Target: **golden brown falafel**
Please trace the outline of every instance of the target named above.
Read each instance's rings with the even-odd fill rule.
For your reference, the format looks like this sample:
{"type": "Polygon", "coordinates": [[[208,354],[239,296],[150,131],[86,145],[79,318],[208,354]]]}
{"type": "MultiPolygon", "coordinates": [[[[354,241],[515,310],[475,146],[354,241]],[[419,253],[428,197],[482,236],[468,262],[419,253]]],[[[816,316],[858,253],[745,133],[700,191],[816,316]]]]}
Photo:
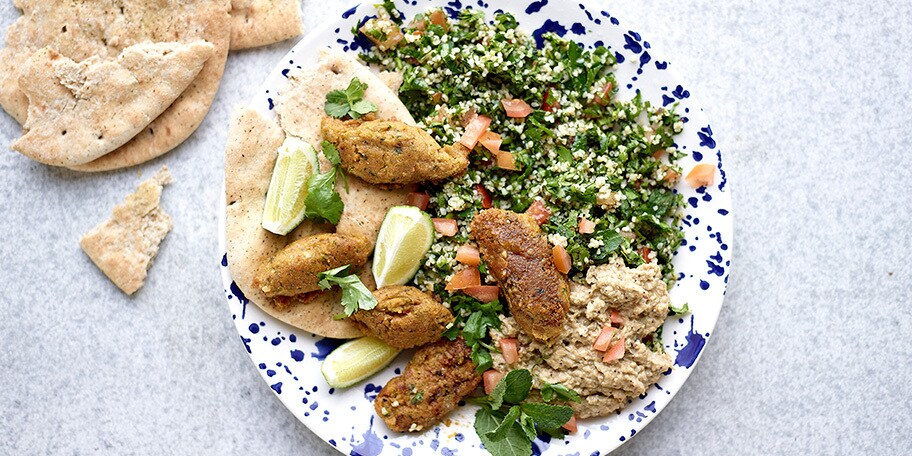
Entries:
{"type": "Polygon", "coordinates": [[[396,348],[405,349],[420,346],[437,341],[454,319],[452,313],[432,296],[411,286],[387,286],[373,292],[378,302],[377,306],[370,310],[362,310],[350,316],[366,334],[373,336],[396,348]]]}
{"type": "Polygon", "coordinates": [[[318,290],[318,274],[325,271],[345,265],[350,265],[355,269],[363,265],[371,252],[371,243],[367,238],[360,235],[347,235],[335,233],[328,233],[304,237],[288,245],[271,258],[259,266],[253,284],[269,297],[280,296],[293,296],[318,290]]]}

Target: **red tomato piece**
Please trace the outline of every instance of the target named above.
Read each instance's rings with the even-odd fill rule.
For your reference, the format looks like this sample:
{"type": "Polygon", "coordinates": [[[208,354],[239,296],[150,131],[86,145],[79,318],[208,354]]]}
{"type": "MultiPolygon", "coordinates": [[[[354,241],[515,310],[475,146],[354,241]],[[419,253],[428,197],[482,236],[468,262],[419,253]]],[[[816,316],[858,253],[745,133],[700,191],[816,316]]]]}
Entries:
{"type": "Polygon", "coordinates": [[[444,236],[454,236],[458,230],[458,226],[456,220],[452,219],[442,218],[433,218],[432,221],[437,232],[444,236]]]}
{"type": "Polygon", "coordinates": [[[605,352],[610,346],[613,334],[616,329],[609,325],[606,325],[601,331],[593,345],[594,349],[601,352],[605,352]]]}
{"type": "Polygon", "coordinates": [[[539,225],[546,223],[550,219],[551,212],[544,204],[541,200],[537,200],[524,212],[534,218],[539,225]]]}
{"type": "Polygon", "coordinates": [[[453,291],[462,290],[470,287],[479,286],[481,282],[480,273],[477,267],[468,267],[461,270],[453,276],[445,287],[446,291],[453,291]]]}
{"type": "Polygon", "coordinates": [[[460,246],[457,250],[456,261],[469,266],[478,266],[481,262],[479,250],[474,246],[467,244],[460,246]]]}
{"type": "Polygon", "coordinates": [[[518,343],[517,339],[513,338],[507,339],[501,339],[499,342],[499,347],[503,356],[504,360],[507,364],[512,364],[518,361],[519,357],[518,350],[518,343]]]}
{"type": "Polygon", "coordinates": [[[568,422],[561,426],[565,429],[570,433],[576,433],[578,429],[576,415],[573,415],[568,422]]]}
{"type": "Polygon", "coordinates": [[[484,186],[480,184],[476,184],[475,189],[478,193],[481,200],[483,209],[488,209],[492,207],[493,203],[490,193],[486,190],[484,186]]]}
{"type": "Polygon", "coordinates": [[[502,99],[501,103],[505,110],[508,117],[515,118],[524,118],[533,112],[533,108],[523,100],[519,99],[502,99]]]}
{"type": "Polygon", "coordinates": [[[608,363],[615,361],[622,358],[625,353],[625,339],[626,338],[622,337],[611,346],[605,354],[603,358],[603,362],[608,363]]]}
{"type": "Polygon", "coordinates": [[[465,294],[485,303],[491,302],[497,300],[499,295],[499,286],[477,285],[479,286],[474,286],[468,287],[462,290],[465,294]]]}
{"type": "Polygon", "coordinates": [[[430,196],[426,193],[422,193],[412,192],[408,194],[407,201],[408,205],[417,207],[423,211],[427,208],[429,202],[430,196]]]}
{"type": "Polygon", "coordinates": [[[715,166],[710,164],[698,164],[689,172],[685,178],[685,180],[691,187],[696,188],[710,186],[714,183],[715,166]]]}
{"type": "Polygon", "coordinates": [[[565,248],[559,245],[555,245],[552,250],[554,264],[557,270],[563,274],[568,274],[572,267],[572,260],[570,256],[567,252],[565,248]]]}
{"type": "Polygon", "coordinates": [[[581,218],[579,222],[578,228],[578,232],[582,234],[589,234],[593,233],[596,225],[596,223],[585,218],[581,218]]]}
{"type": "Polygon", "coordinates": [[[498,371],[492,369],[484,372],[483,375],[483,380],[485,393],[490,395],[494,388],[503,378],[505,374],[498,371]]]}
{"type": "Polygon", "coordinates": [[[503,141],[501,135],[490,131],[486,131],[480,138],[479,141],[486,149],[495,154],[499,153],[503,141]]]}
{"type": "Polygon", "coordinates": [[[481,115],[477,115],[469,121],[461,138],[458,142],[469,149],[474,148],[478,141],[491,124],[491,120],[489,117],[481,115]]]}
{"type": "Polygon", "coordinates": [[[625,320],[624,319],[617,310],[612,310],[610,316],[610,321],[612,325],[621,325],[623,324],[625,320]]]}

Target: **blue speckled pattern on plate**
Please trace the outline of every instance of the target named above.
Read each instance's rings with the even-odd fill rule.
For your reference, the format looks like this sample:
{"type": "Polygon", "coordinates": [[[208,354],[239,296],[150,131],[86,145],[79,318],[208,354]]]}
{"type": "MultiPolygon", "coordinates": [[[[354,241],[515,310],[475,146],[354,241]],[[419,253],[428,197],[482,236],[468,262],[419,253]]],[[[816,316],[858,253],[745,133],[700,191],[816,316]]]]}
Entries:
{"type": "MultiPolygon", "coordinates": [[[[675,304],[689,303],[693,314],[678,318],[669,318],[664,325],[663,342],[675,365],[657,384],[614,416],[580,421],[578,433],[559,441],[543,436],[533,443],[533,452],[548,455],[605,455],[632,437],[663,409],[685,382],[706,345],[722,305],[731,264],[732,217],[729,185],[719,148],[706,115],[672,69],[671,63],[654,54],[650,43],[619,18],[591,2],[509,0],[496,2],[472,1],[413,0],[394,2],[408,17],[434,6],[442,6],[453,16],[462,8],[482,9],[489,15],[501,10],[513,13],[523,29],[537,37],[546,32],[555,32],[589,47],[609,46],[619,62],[615,71],[622,98],[629,98],[638,91],[655,104],[669,106],[677,102],[686,127],[675,139],[679,149],[689,154],[681,163],[685,172],[698,162],[717,165],[715,185],[695,190],[682,183],[677,189],[684,194],[687,206],[683,227],[686,237],[674,260],[679,275],[670,295],[675,304]]],[[[224,206],[220,218],[221,272],[231,315],[242,343],[265,381],[290,411],[309,428],[341,452],[354,455],[417,455],[421,454],[478,455],[480,444],[472,427],[474,408],[467,405],[451,415],[446,423],[420,434],[400,434],[390,431],[373,413],[372,400],[386,381],[401,371],[411,353],[403,353],[385,370],[359,385],[341,391],[328,388],[319,371],[320,361],[342,341],[319,338],[273,319],[245,299],[230,277],[225,252],[224,206]]],[[[309,34],[289,52],[253,97],[252,106],[272,118],[276,95],[286,82],[288,72],[316,60],[317,50],[328,45],[356,53],[369,43],[362,39],[353,39],[350,29],[376,13],[372,5],[366,4],[348,9],[337,22],[309,34]]]]}

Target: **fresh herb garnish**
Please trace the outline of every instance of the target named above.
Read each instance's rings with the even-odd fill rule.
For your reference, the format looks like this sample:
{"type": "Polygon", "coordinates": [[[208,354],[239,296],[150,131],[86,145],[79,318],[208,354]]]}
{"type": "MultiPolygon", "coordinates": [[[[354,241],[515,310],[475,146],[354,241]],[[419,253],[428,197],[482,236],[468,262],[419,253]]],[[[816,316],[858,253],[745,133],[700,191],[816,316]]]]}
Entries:
{"type": "Polygon", "coordinates": [[[670,302],[669,307],[670,314],[677,315],[684,315],[690,313],[691,311],[689,307],[689,303],[685,303],[681,306],[677,306],[670,302]]]}
{"type": "Polygon", "coordinates": [[[326,290],[337,284],[342,290],[342,296],[341,300],[344,310],[344,314],[334,317],[339,319],[350,316],[359,310],[369,310],[374,308],[377,304],[377,300],[361,281],[359,277],[355,274],[347,273],[350,265],[346,265],[334,269],[323,272],[318,275],[320,288],[326,290]]]}
{"type": "Polygon", "coordinates": [[[334,90],[327,93],[326,100],[324,108],[327,115],[337,118],[342,118],[349,115],[352,119],[357,119],[366,114],[377,111],[377,107],[370,101],[363,99],[365,90],[368,86],[362,82],[356,77],[352,79],[348,87],[344,90],[334,90]]]}
{"type": "Polygon", "coordinates": [[[487,303],[483,303],[473,298],[463,295],[453,295],[447,299],[456,318],[454,322],[443,335],[450,340],[454,340],[461,334],[466,343],[472,350],[471,359],[477,366],[477,372],[483,372],[493,366],[493,361],[490,352],[493,347],[489,344],[490,340],[488,334],[490,328],[499,328],[501,322],[498,315],[502,312],[502,304],[497,300],[487,303]]]}
{"type": "Polygon", "coordinates": [[[344,204],[339,194],[335,189],[335,180],[338,169],[335,167],[326,173],[319,173],[312,175],[308,182],[308,192],[305,202],[305,217],[312,219],[323,219],[333,224],[338,224],[344,209],[344,204]]]}
{"type": "MultiPolygon", "coordinates": [[[[495,387],[489,395],[472,401],[482,406],[476,413],[474,427],[486,450],[494,456],[504,456],[531,455],[531,441],[535,439],[538,431],[554,435],[562,435],[561,427],[573,418],[573,410],[568,406],[531,402],[522,403],[530,394],[532,383],[532,375],[527,369],[517,369],[509,372],[495,387]]],[[[579,398],[578,394],[562,385],[545,383],[552,393],[579,398]]]]}
{"type": "Polygon", "coordinates": [[[551,402],[556,397],[558,400],[567,402],[570,401],[580,403],[582,398],[573,390],[561,384],[543,383],[540,392],[542,397],[545,402],[551,402]]]}

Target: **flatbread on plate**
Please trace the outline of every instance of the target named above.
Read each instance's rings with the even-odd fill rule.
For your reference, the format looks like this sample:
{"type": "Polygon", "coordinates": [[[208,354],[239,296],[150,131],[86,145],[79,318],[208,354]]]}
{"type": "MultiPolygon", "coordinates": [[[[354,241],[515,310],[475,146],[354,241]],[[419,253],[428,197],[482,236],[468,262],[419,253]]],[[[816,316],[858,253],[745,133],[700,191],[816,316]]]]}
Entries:
{"type": "Polygon", "coordinates": [[[156,157],[174,148],[196,130],[209,108],[221,80],[230,40],[230,0],[140,0],[125,2],[119,0],[67,1],[19,0],[15,3],[24,14],[7,29],[6,47],[0,50],[0,105],[23,125],[28,115],[28,99],[19,86],[20,71],[31,56],[40,49],[50,47],[63,56],[79,62],[94,56],[111,61],[127,47],[144,42],[187,42],[206,41],[214,46],[212,53],[197,76],[173,104],[130,141],[117,149],[93,161],[70,167],[82,171],[102,171],[135,165],[156,157]]]}
{"type": "Polygon", "coordinates": [[[181,94],[197,75],[213,51],[213,45],[204,41],[191,43],[142,43],[125,48],[115,60],[104,60],[98,57],[91,57],[78,63],[61,55],[51,48],[45,48],[35,53],[27,62],[20,75],[20,89],[29,97],[29,112],[23,136],[11,144],[13,149],[42,163],[58,166],[72,166],[87,163],[123,145],[157,117],[181,94]]]}
{"type": "MultiPolygon", "coordinates": [[[[226,152],[226,230],[228,263],[232,278],[247,298],[275,318],[314,334],[336,338],[358,338],[362,333],[348,320],[334,320],[333,316],[342,313],[339,290],[309,294],[303,299],[284,300],[280,304],[268,298],[252,284],[259,265],[291,242],[304,236],[333,231],[333,226],[306,220],[288,236],[278,236],[263,229],[261,223],[266,194],[277,155],[277,149],[288,135],[296,136],[318,147],[321,142],[320,120],[324,114],[325,94],[331,90],[345,88],[354,76],[369,85],[365,97],[378,105],[380,117],[395,118],[414,125],[414,120],[395,94],[369,69],[341,51],[326,50],[322,53],[317,64],[291,74],[287,88],[280,93],[277,110],[279,125],[250,108],[242,108],[236,111],[229,130],[226,152]]],[[[336,187],[346,206],[335,231],[342,233],[360,233],[374,243],[384,217],[390,207],[405,204],[410,187],[388,190],[371,185],[351,175],[347,175],[348,191],[340,181],[336,187]]],[[[366,286],[373,290],[375,286],[369,263],[358,272],[366,286]]],[[[321,153],[320,160],[325,171],[330,166],[321,153]]]]}
{"type": "Polygon", "coordinates": [[[303,32],[300,7],[300,0],[231,0],[231,49],[236,50],[264,46],[289,39],[298,36],[303,32]]]}

